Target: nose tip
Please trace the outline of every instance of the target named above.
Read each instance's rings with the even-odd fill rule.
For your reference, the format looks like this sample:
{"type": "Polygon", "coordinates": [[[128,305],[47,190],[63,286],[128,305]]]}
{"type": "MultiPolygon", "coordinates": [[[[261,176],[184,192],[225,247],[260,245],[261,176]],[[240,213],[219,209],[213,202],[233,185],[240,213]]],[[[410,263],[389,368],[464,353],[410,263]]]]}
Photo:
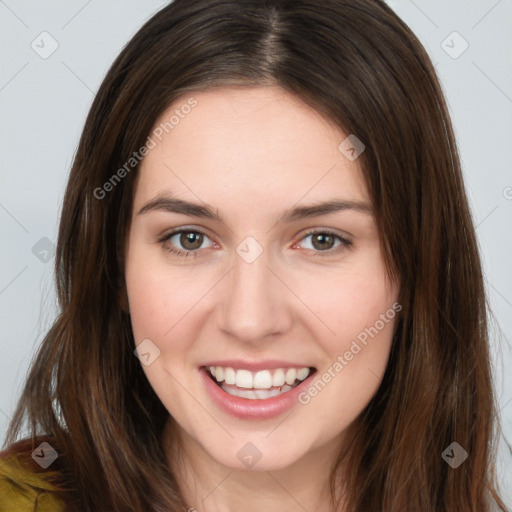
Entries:
{"type": "Polygon", "coordinates": [[[221,303],[220,327],[224,332],[240,341],[253,342],[279,334],[289,328],[290,322],[290,316],[287,309],[286,300],[278,280],[270,269],[266,256],[253,241],[247,239],[237,247],[237,253],[242,252],[236,256],[232,270],[226,278],[226,282],[221,303]]]}

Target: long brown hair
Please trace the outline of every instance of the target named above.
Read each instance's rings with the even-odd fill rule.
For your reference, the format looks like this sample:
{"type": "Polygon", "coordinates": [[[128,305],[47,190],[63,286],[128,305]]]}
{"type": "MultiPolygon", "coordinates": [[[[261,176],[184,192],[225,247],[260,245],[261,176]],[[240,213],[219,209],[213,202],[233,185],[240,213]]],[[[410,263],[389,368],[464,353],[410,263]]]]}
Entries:
{"type": "Polygon", "coordinates": [[[429,57],[413,33],[382,0],[176,0],[152,17],[127,44],[105,77],[88,115],[69,178],[62,211],[55,264],[60,313],[39,349],[7,436],[6,447],[15,444],[26,420],[34,447],[41,434],[47,435],[60,455],[55,464],[62,476],[62,496],[74,511],[165,511],[186,509],[176,481],[166,464],[161,435],[170,415],[151,388],[133,352],[134,344],[129,315],[122,307],[124,247],[131,213],[136,166],[104,193],[97,192],[143,146],[158,117],[176,99],[210,87],[277,85],[297,96],[338,125],[347,134],[356,134],[366,147],[359,160],[376,214],[383,254],[390,276],[400,278],[402,311],[397,326],[388,367],[379,390],[359,418],[351,446],[332,469],[331,492],[343,482],[345,509],[356,512],[488,512],[493,505],[506,510],[495,490],[493,441],[497,423],[488,352],[487,308],[480,260],[454,135],[442,91],[429,57]],[[440,455],[455,441],[470,455],[461,467],[454,470],[440,455]],[[342,461],[351,469],[342,477],[337,473],[342,461]]]}

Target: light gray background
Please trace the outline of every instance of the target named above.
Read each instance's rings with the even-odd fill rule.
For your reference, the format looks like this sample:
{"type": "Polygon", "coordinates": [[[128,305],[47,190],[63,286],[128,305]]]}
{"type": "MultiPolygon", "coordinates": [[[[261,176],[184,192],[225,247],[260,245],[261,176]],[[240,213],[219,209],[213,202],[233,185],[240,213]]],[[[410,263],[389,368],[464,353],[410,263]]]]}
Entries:
{"type": "MultiPolygon", "coordinates": [[[[0,219],[1,233],[0,256],[0,436],[2,440],[33,353],[55,314],[55,297],[52,278],[53,252],[65,183],[87,111],[106,71],[123,46],[148,18],[166,3],[158,0],[68,0],[54,1],[0,0],[0,144],[0,219]],[[59,47],[48,57],[52,45],[59,47]]],[[[484,263],[490,304],[496,319],[492,334],[496,386],[505,438],[512,441],[512,269],[512,0],[390,0],[389,4],[417,35],[431,56],[440,77],[454,123],[484,263]]],[[[512,505],[512,453],[502,440],[499,455],[502,491],[512,505]]]]}

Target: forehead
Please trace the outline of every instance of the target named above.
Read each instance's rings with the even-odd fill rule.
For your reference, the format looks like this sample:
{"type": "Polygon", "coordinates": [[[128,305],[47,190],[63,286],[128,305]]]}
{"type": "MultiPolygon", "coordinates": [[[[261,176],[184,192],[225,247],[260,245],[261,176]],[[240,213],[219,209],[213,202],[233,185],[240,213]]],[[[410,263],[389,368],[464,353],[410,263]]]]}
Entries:
{"type": "Polygon", "coordinates": [[[150,135],[155,144],[143,160],[138,171],[135,208],[158,193],[172,192],[190,198],[194,195],[212,204],[234,198],[247,204],[270,200],[280,202],[293,200],[298,201],[306,195],[312,200],[324,198],[326,194],[332,195],[336,191],[352,200],[369,200],[357,161],[349,161],[337,148],[347,135],[332,122],[326,119],[300,99],[276,86],[252,88],[222,88],[183,95],[171,104],[157,121],[150,135]]]}

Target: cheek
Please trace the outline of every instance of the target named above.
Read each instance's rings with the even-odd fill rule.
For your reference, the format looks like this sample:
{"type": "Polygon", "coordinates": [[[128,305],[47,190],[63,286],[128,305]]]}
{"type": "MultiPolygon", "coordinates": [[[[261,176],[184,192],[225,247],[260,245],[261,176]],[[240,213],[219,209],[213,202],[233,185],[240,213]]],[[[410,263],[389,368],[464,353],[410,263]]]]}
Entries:
{"type": "MultiPolygon", "coordinates": [[[[344,428],[358,416],[377,391],[386,368],[392,343],[393,332],[397,317],[401,307],[396,301],[398,293],[398,283],[389,283],[386,278],[386,269],[376,251],[371,258],[358,261],[356,265],[340,274],[333,280],[323,280],[323,288],[318,288],[312,297],[316,298],[317,314],[333,332],[327,335],[325,327],[322,331],[325,335],[316,337],[327,355],[323,366],[309,388],[298,398],[308,411],[318,411],[318,428],[327,428],[332,435],[337,434],[340,424],[344,428]]],[[[320,327],[316,327],[316,332],[320,333],[320,327]]]]}
{"type": "Polygon", "coordinates": [[[178,267],[174,269],[160,255],[156,256],[136,247],[127,255],[126,272],[126,283],[132,326],[136,342],[146,338],[157,340],[163,340],[178,322],[184,317],[205,293],[208,288],[204,278],[178,267]]]}
{"type": "Polygon", "coordinates": [[[326,354],[324,362],[310,386],[299,397],[299,402],[304,405],[320,431],[325,431],[326,435],[333,436],[349,426],[366,407],[379,388],[386,369],[392,344],[393,333],[400,305],[393,301],[394,297],[387,298],[384,288],[381,295],[374,288],[372,293],[350,294],[350,300],[332,309],[333,314],[330,318],[336,335],[322,337],[320,342],[326,354]]]}
{"type": "Polygon", "coordinates": [[[364,343],[368,328],[375,335],[373,328],[376,324],[380,340],[391,337],[395,312],[392,307],[396,300],[398,288],[386,281],[386,272],[378,251],[374,251],[367,258],[362,258],[349,267],[336,272],[331,270],[311,278],[303,282],[302,295],[308,297],[308,303],[317,316],[316,327],[311,326],[318,334],[318,338],[328,353],[333,354],[348,350],[353,340],[358,339],[364,343]],[[319,336],[321,328],[324,336],[319,336]],[[385,316],[383,321],[381,315],[385,316]]]}
{"type": "Polygon", "coordinates": [[[165,317],[162,312],[172,307],[168,302],[168,294],[164,285],[150,279],[142,271],[140,274],[131,278],[127,278],[127,287],[132,327],[136,344],[146,337],[155,340],[160,339],[162,331],[165,331],[165,317]]]}

